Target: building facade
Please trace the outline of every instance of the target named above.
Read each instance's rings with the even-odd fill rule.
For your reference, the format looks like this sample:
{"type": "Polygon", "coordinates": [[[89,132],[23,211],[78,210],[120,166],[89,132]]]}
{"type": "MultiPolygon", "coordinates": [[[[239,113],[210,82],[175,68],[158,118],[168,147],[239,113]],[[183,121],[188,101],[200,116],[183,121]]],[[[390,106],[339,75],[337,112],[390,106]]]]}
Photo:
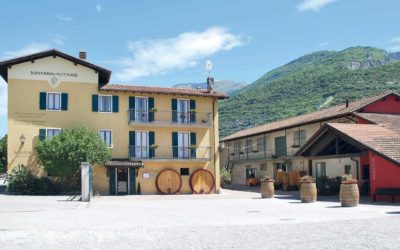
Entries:
{"type": "MultiPolygon", "coordinates": [[[[8,173],[19,164],[23,164],[36,175],[47,175],[38,164],[35,152],[35,145],[38,140],[48,139],[60,133],[62,129],[69,129],[79,126],[85,126],[97,131],[99,135],[112,150],[112,160],[101,166],[94,166],[94,191],[103,194],[136,194],[139,186],[142,194],[158,193],[156,182],[159,173],[167,169],[176,173],[181,182],[178,193],[192,193],[189,178],[195,170],[203,169],[210,173],[215,183],[212,192],[216,192],[219,188],[218,115],[218,99],[227,98],[223,94],[212,91],[109,84],[111,72],[88,62],[83,58],[76,58],[55,50],[50,50],[44,52],[10,60],[0,63],[0,73],[8,84],[8,173]],[[21,144],[19,138],[24,135],[26,142],[21,144]]],[[[166,180],[165,185],[176,185],[166,180]]]]}

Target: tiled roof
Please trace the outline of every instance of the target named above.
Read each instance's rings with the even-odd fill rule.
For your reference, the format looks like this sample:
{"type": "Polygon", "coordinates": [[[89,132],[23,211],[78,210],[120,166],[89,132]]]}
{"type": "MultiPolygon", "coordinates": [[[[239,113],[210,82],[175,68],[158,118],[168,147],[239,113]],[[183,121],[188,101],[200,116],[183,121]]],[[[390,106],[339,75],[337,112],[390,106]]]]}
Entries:
{"type": "Polygon", "coordinates": [[[384,127],[380,125],[366,124],[355,124],[333,123],[328,123],[326,126],[335,130],[357,141],[376,153],[380,154],[389,158],[396,162],[398,164],[400,164],[400,134],[388,128],[384,127]]]}
{"type": "Polygon", "coordinates": [[[124,92],[137,93],[160,94],[182,95],[191,96],[214,97],[221,99],[225,99],[229,97],[222,93],[214,91],[208,92],[203,89],[195,89],[173,88],[161,87],[139,86],[128,85],[112,84],[108,84],[103,86],[98,90],[103,91],[109,91],[124,92]]]}
{"type": "Polygon", "coordinates": [[[140,161],[131,161],[128,159],[113,159],[111,160],[106,162],[105,165],[107,167],[132,167],[139,168],[137,167],[142,167],[145,165],[140,161]]]}
{"type": "Polygon", "coordinates": [[[356,116],[362,118],[375,124],[381,125],[397,132],[400,133],[400,115],[388,114],[367,113],[355,113],[356,116]]]}
{"type": "Polygon", "coordinates": [[[358,111],[369,104],[379,100],[382,98],[392,94],[399,96],[396,92],[386,92],[381,94],[365,98],[349,103],[349,108],[344,104],[314,112],[302,115],[287,119],[274,122],[251,128],[242,130],[235,133],[224,138],[223,140],[227,141],[263,133],[275,131],[308,124],[316,122],[323,121],[352,114],[354,112],[358,111]]]}

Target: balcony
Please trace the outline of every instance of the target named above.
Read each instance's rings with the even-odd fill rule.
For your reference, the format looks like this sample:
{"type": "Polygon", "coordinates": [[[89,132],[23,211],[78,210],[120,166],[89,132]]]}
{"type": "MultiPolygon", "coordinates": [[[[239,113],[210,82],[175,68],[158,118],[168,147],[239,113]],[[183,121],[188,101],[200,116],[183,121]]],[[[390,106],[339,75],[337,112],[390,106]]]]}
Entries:
{"type": "Polygon", "coordinates": [[[297,149],[295,150],[292,148],[288,148],[286,152],[277,152],[274,150],[247,150],[244,148],[239,149],[241,150],[234,150],[237,152],[231,152],[229,155],[229,160],[232,161],[236,162],[243,161],[250,161],[269,160],[280,159],[282,160],[287,159],[293,156],[293,155],[297,149]]]}
{"type": "Polygon", "coordinates": [[[129,158],[134,160],[149,161],[167,161],[171,162],[178,161],[202,161],[206,162],[211,160],[211,147],[166,147],[158,146],[154,147],[144,146],[129,146],[129,158]]]}
{"type": "Polygon", "coordinates": [[[128,120],[130,125],[152,125],[170,127],[170,126],[179,127],[189,127],[187,126],[196,127],[210,127],[212,124],[212,113],[192,112],[184,112],[168,110],[146,110],[128,109],[128,120]]]}

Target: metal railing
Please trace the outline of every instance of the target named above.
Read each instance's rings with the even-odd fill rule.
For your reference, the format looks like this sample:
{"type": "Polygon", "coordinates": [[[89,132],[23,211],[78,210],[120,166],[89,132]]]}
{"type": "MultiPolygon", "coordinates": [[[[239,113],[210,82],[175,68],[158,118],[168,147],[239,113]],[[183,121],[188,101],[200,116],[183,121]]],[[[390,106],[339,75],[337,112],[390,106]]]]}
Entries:
{"type": "Polygon", "coordinates": [[[182,160],[211,160],[211,147],[180,147],[152,146],[129,146],[129,159],[138,159],[161,160],[175,160],[173,159],[182,160]]]}
{"type": "Polygon", "coordinates": [[[171,124],[180,125],[178,124],[187,125],[193,125],[210,126],[212,123],[212,113],[196,112],[194,111],[186,112],[171,110],[148,110],[128,109],[128,120],[130,124],[136,124],[140,123],[149,124],[171,124]]]}
{"type": "Polygon", "coordinates": [[[229,153],[229,160],[232,161],[244,161],[270,159],[285,159],[289,157],[292,157],[297,150],[297,147],[296,149],[289,147],[291,148],[287,148],[286,152],[280,152],[275,150],[261,149],[262,150],[256,149],[243,148],[237,149],[232,149],[229,153]]]}

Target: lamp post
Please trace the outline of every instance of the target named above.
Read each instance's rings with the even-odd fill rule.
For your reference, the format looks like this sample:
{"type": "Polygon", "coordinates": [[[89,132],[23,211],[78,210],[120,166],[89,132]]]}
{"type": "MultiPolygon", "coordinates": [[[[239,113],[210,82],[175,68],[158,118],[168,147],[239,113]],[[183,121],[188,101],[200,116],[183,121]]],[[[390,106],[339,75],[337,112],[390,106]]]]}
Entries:
{"type": "Polygon", "coordinates": [[[20,139],[21,146],[22,145],[24,145],[26,139],[24,135],[22,133],[19,139],[20,139]]]}

